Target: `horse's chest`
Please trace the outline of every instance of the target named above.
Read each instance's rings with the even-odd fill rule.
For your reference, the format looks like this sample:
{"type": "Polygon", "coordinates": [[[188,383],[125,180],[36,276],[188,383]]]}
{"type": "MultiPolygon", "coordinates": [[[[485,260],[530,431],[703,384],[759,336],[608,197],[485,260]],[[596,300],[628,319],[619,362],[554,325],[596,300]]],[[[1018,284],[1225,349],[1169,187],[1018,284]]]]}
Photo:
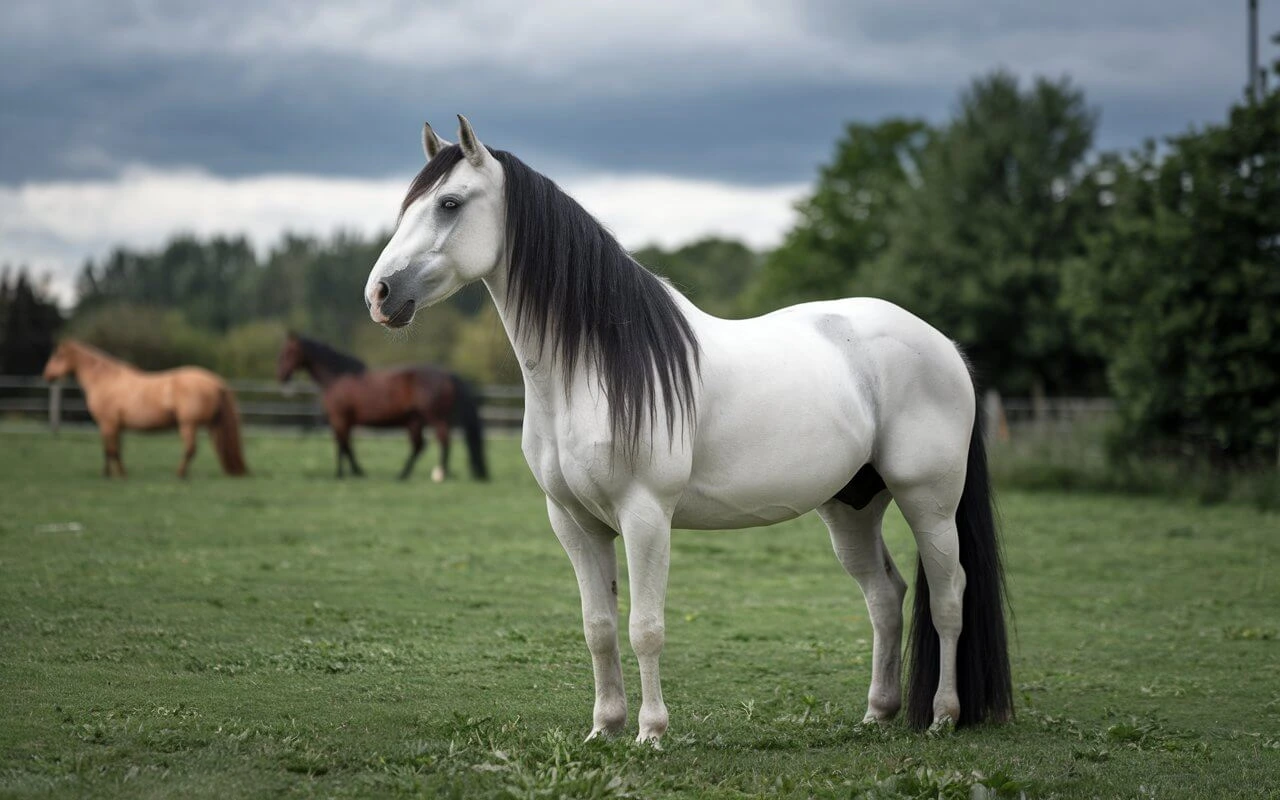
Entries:
{"type": "Polygon", "coordinates": [[[522,448],[533,475],[546,495],[563,507],[584,509],[593,516],[612,526],[617,521],[614,507],[615,487],[610,486],[606,476],[618,474],[607,462],[612,450],[607,444],[564,443],[537,430],[526,429],[522,448]]]}

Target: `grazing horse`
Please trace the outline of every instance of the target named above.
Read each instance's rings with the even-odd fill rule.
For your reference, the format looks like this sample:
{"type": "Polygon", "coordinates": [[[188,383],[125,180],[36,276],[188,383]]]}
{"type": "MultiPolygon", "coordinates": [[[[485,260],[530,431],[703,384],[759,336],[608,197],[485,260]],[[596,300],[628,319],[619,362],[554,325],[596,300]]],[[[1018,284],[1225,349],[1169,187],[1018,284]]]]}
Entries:
{"type": "Polygon", "coordinates": [[[113,464],[122,478],[127,474],[120,456],[120,433],[122,429],[155,430],[178,427],[184,446],[183,457],[176,474],[184,479],[196,450],[196,428],[207,424],[223,471],[228,475],[241,476],[247,472],[242,450],[239,417],[235,396],[219,376],[200,367],[184,367],[153,373],[144,372],[97,349],[71,338],[60,343],[45,366],[44,379],[50,382],[72,374],[82,387],[90,414],[100,429],[105,455],[104,476],[111,477],[113,464]]]}
{"type": "Polygon", "coordinates": [[[456,375],[429,365],[369,371],[362,361],[318,341],[289,332],[278,358],[277,375],[280,382],[288,382],[296,369],[305,369],[323,390],[323,405],[337,444],[337,477],[344,477],[344,459],[349,462],[353,475],[364,476],[351,447],[351,430],[357,425],[376,427],[404,427],[408,430],[411,446],[410,454],[399,476],[403,480],[408,478],[425,445],[423,431],[425,426],[432,426],[439,444],[439,462],[432,472],[432,479],[438,483],[447,477],[450,446],[450,426],[455,421],[463,426],[473,478],[487,480],[482,426],[476,401],[469,385],[456,375]]]}
{"type": "Polygon", "coordinates": [[[553,183],[508,152],[486,148],[460,116],[460,145],[449,145],[425,127],[426,165],[409,185],[396,231],[373,267],[364,294],[373,320],[391,328],[407,325],[416,310],[438,302],[474,280],[485,283],[521,364],[525,389],[523,452],[547,499],[549,519],[576,572],[596,689],[592,736],[620,731],[628,720],[617,636],[615,539],[621,537],[630,577],[630,641],[638,660],[641,688],[638,740],[656,742],[669,726],[659,678],[672,528],[725,529],[774,524],[816,509],[829,531],[837,558],[863,590],[873,629],[873,665],[865,721],[889,720],[901,709],[902,606],[907,587],[881,539],[881,518],[892,499],[913,530],[919,554],[906,717],[913,727],[964,725],[1013,716],[1001,570],[973,379],[957,346],[923,320],[888,302],[863,297],[797,305],[751,320],[724,320],[704,313],[633,259],[598,222],[553,183]]]}

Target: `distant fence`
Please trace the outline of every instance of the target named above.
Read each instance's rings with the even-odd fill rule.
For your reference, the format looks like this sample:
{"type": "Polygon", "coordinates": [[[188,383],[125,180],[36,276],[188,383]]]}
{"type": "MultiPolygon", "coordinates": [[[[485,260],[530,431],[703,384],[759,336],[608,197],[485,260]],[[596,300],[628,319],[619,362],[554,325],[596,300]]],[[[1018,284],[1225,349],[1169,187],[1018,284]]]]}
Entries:
{"type": "MultiPolygon", "coordinates": [[[[1114,403],[1108,398],[1001,398],[996,392],[988,392],[983,403],[988,435],[997,441],[1033,435],[1069,435],[1083,424],[1091,425],[1114,414],[1114,403]]],[[[249,425],[283,427],[307,430],[327,426],[320,404],[320,390],[311,383],[298,381],[284,386],[276,382],[243,380],[229,382],[237,395],[242,416],[249,425]]],[[[0,421],[18,420],[43,422],[55,430],[64,423],[83,424],[91,422],[80,387],[73,381],[49,384],[36,376],[0,376],[0,421]]],[[[510,385],[478,387],[482,420],[492,429],[519,429],[523,418],[523,387],[510,385]]]]}
{"type": "Polygon", "coordinates": [[[984,397],[985,429],[989,438],[1000,441],[1031,436],[1066,436],[1076,431],[1083,425],[1093,425],[1108,419],[1115,411],[1114,402],[1108,398],[1053,397],[1031,398],[1002,398],[997,392],[988,391],[984,397]]]}
{"type": "MultiPolygon", "coordinates": [[[[321,391],[314,384],[299,382],[283,385],[274,381],[228,381],[236,394],[242,418],[248,425],[312,429],[327,426],[320,402],[321,391]]],[[[0,421],[19,420],[44,422],[55,432],[63,423],[82,424],[91,422],[81,387],[73,381],[48,384],[37,376],[0,376],[0,421]]],[[[481,406],[481,418],[489,428],[519,429],[523,416],[523,387],[498,385],[476,388],[481,406]]]]}

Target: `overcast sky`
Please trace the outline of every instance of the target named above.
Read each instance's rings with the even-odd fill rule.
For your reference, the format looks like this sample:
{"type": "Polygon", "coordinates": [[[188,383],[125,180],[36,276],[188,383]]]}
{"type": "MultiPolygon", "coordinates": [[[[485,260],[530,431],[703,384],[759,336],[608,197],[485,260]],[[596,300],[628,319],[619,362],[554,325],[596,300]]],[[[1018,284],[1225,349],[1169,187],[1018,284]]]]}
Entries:
{"type": "MultiPolygon", "coordinates": [[[[805,191],[847,121],[906,114],[941,122],[970,77],[1003,66],[1024,77],[1070,75],[1102,113],[1098,146],[1125,147],[1221,118],[1244,84],[1246,0],[813,0],[731,0],[618,2],[470,0],[463,2],[304,0],[19,0],[0,4],[0,262],[25,262],[53,271],[63,287],[80,262],[116,244],[155,245],[175,231],[248,233],[263,247],[286,229],[325,234],[340,226],[371,232],[391,224],[407,181],[420,166],[419,127],[426,118],[452,139],[455,113],[467,113],[485,143],[515,152],[577,196],[631,247],[654,241],[672,245],[710,232],[739,236],[760,247],[775,243],[790,222],[790,204],[805,191]]],[[[1261,0],[1264,63],[1276,55],[1268,34],[1280,28],[1280,0],[1261,0]]]]}

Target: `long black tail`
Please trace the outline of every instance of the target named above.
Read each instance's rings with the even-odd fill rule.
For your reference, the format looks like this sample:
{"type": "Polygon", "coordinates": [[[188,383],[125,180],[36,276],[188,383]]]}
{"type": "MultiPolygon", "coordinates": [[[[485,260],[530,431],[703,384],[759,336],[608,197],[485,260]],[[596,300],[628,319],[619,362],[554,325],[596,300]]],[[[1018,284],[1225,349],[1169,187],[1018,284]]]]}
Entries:
{"type": "MultiPolygon", "coordinates": [[[[962,631],[958,644],[956,679],[961,711],[957,726],[1012,719],[1014,712],[1005,620],[1005,597],[1002,566],[983,435],[982,408],[977,408],[968,455],[966,480],[956,515],[960,563],[967,577],[963,598],[962,631]]],[[[922,563],[918,563],[912,624],[909,647],[910,671],[907,704],[907,721],[914,728],[926,728],[933,722],[933,698],[940,678],[939,638],[930,612],[930,594],[922,563]]]]}
{"type": "Polygon", "coordinates": [[[453,375],[455,394],[454,418],[462,426],[467,444],[472,475],[476,480],[488,480],[482,421],[479,414],[479,405],[474,392],[468,383],[457,375],[453,375]]]}

